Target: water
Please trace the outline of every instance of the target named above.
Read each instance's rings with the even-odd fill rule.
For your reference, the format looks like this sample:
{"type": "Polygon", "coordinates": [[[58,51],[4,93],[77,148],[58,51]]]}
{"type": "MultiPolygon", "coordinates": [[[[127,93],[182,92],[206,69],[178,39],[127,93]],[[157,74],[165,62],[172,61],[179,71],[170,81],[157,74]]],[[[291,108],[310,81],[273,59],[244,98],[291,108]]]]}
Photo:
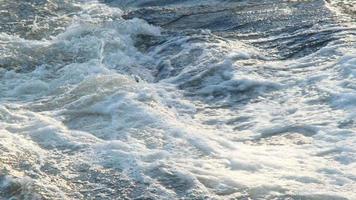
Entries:
{"type": "Polygon", "coordinates": [[[352,0],[322,1],[245,0],[241,1],[215,0],[204,1],[152,0],[127,1],[115,0],[88,1],[56,0],[40,0],[20,1],[1,0],[0,12],[0,199],[7,199],[324,199],[356,199],[356,22],[355,7],[352,0]]]}

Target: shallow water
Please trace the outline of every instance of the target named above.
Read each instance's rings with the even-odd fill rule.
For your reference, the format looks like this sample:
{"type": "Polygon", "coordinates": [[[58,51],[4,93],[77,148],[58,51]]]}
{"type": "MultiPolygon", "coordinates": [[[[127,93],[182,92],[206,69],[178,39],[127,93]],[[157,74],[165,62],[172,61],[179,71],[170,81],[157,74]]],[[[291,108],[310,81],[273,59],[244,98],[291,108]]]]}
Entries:
{"type": "Polygon", "coordinates": [[[0,10],[0,199],[324,199],[356,199],[356,14],[352,0],[325,1],[321,0],[305,1],[266,0],[262,1],[202,0],[182,1],[143,0],[135,1],[110,0],[92,1],[66,0],[41,0],[19,1],[2,0],[0,10]]]}

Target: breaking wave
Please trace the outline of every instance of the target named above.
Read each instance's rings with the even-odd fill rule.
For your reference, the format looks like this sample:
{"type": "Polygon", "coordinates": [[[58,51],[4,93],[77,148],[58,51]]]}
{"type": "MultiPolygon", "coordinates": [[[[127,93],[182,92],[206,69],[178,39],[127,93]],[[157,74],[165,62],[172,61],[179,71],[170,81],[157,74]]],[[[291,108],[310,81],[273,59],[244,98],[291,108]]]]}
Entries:
{"type": "Polygon", "coordinates": [[[334,199],[355,199],[356,181],[356,45],[355,8],[351,1],[343,0],[330,2],[321,0],[305,1],[284,1],[280,0],[246,1],[211,0],[207,1],[149,0],[130,1],[112,0],[93,1],[49,0],[12,1],[6,0],[0,4],[0,197],[6,199],[334,199]]]}

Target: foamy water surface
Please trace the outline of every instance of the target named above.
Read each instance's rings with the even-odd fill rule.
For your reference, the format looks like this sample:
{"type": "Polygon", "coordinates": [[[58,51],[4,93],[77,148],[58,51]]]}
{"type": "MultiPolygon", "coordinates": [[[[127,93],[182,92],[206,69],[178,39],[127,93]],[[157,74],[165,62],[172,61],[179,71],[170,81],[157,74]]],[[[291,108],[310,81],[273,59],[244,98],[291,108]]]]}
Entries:
{"type": "Polygon", "coordinates": [[[329,2],[321,0],[301,1],[264,0],[238,1],[216,0],[205,1],[151,0],[128,1],[116,0],[91,1],[59,0],[39,0],[21,1],[3,0],[0,9],[0,199],[323,199],[356,199],[356,15],[353,1],[341,0],[329,2]]]}

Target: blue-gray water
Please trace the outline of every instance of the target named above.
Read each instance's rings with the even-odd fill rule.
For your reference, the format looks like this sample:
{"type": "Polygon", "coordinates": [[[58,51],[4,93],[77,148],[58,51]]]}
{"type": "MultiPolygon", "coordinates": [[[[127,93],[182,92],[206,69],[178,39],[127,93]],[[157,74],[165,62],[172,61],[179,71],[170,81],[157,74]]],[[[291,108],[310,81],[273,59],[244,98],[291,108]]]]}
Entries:
{"type": "Polygon", "coordinates": [[[236,199],[284,199],[312,199],[323,200],[356,199],[356,7],[353,0],[239,0],[101,0],[97,1],[63,0],[0,0],[0,199],[236,199]]]}

